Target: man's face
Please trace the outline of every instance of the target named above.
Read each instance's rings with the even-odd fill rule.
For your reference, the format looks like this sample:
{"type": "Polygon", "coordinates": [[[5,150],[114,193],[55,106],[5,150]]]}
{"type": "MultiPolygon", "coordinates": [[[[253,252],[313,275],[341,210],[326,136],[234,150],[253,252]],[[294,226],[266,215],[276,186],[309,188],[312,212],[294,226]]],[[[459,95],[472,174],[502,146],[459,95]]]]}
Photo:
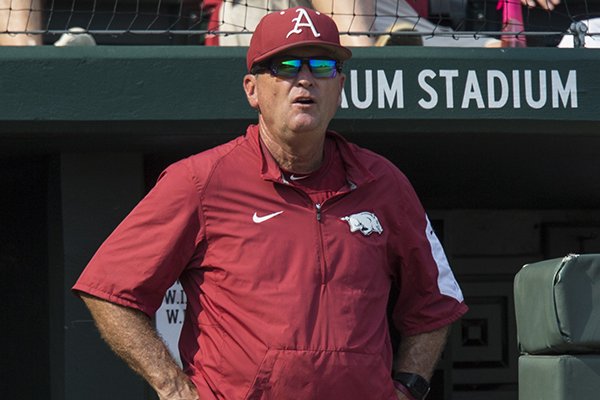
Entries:
{"type": "MultiPolygon", "coordinates": [[[[273,135],[288,135],[306,132],[312,132],[323,134],[341,102],[341,92],[345,78],[344,74],[338,73],[334,78],[314,78],[307,65],[303,65],[297,76],[290,78],[274,76],[268,72],[260,73],[256,75],[246,75],[244,79],[244,86],[250,105],[260,111],[259,123],[273,135]]],[[[290,50],[277,55],[278,59],[285,57],[295,57],[302,58],[317,57],[329,58],[326,50],[316,47],[304,47],[290,50]]]]}

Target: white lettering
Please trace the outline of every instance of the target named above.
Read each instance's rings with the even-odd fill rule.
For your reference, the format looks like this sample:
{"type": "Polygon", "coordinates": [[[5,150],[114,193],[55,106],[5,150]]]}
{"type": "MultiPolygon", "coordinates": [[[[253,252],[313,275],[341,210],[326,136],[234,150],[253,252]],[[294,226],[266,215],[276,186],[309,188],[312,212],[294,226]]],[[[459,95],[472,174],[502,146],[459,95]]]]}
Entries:
{"type": "Polygon", "coordinates": [[[535,109],[539,109],[543,107],[546,103],[547,98],[546,81],[546,70],[539,70],[539,99],[535,100],[533,97],[532,70],[524,70],[525,90],[525,95],[527,104],[531,107],[535,109]]]}
{"type": "Polygon", "coordinates": [[[513,70],[512,72],[513,86],[513,106],[516,110],[517,109],[521,107],[520,88],[520,74],[518,70],[513,70]]]}
{"type": "Polygon", "coordinates": [[[394,99],[396,100],[396,109],[404,108],[403,76],[402,70],[396,70],[390,87],[384,70],[377,70],[378,108],[382,109],[386,107],[385,101],[386,99],[390,109],[393,107],[394,99]]]}
{"type": "Polygon", "coordinates": [[[448,109],[454,108],[454,98],[453,79],[459,76],[458,70],[440,70],[439,75],[445,79],[446,83],[446,105],[448,109]]]}
{"type": "Polygon", "coordinates": [[[566,84],[563,86],[559,71],[555,70],[551,70],[552,88],[552,108],[559,108],[559,95],[563,105],[566,109],[568,102],[570,96],[571,100],[571,108],[578,108],[577,88],[576,81],[577,83],[576,70],[571,70],[569,71],[566,84]]]}
{"type": "Polygon", "coordinates": [[[319,37],[320,33],[316,29],[306,10],[302,8],[298,8],[296,11],[298,12],[298,16],[291,21],[295,22],[295,26],[286,34],[286,40],[292,34],[300,34],[302,31],[302,27],[309,27],[315,37],[319,37]],[[303,17],[307,22],[302,22],[303,17]]]}
{"type": "MultiPolygon", "coordinates": [[[[520,109],[524,106],[530,109],[541,109],[552,104],[552,108],[578,108],[577,70],[519,70],[505,71],[494,69],[477,71],[477,70],[442,69],[438,70],[424,69],[419,72],[417,78],[418,84],[423,93],[416,99],[418,107],[429,110],[442,107],[439,91],[445,90],[445,107],[450,110],[458,107],[454,98],[462,92],[461,109],[483,109],[520,109]],[[485,72],[486,82],[478,82],[485,72]]],[[[348,83],[341,93],[340,104],[343,109],[351,108],[356,110],[375,109],[404,109],[406,103],[404,89],[404,70],[365,70],[359,69],[348,71],[348,83]]],[[[411,92],[409,98],[415,94],[411,92]]]]}
{"type": "Polygon", "coordinates": [[[345,91],[346,90],[342,89],[341,96],[341,108],[344,109],[350,108],[349,107],[348,101],[346,96],[345,91]]]}
{"type": "Polygon", "coordinates": [[[438,97],[437,93],[433,87],[426,82],[426,78],[432,79],[436,77],[436,73],[430,69],[426,69],[421,71],[418,76],[418,82],[420,86],[423,90],[429,94],[430,99],[426,101],[423,97],[417,102],[422,108],[427,109],[432,109],[437,105],[438,101],[438,97]]]}
{"type": "Polygon", "coordinates": [[[505,74],[498,70],[489,70],[487,73],[488,106],[490,108],[502,108],[507,103],[509,95],[509,87],[508,80],[505,74]],[[496,99],[496,81],[498,81],[500,85],[500,97],[496,99]]]}
{"type": "Polygon", "coordinates": [[[365,70],[365,100],[359,100],[358,89],[358,70],[351,70],[351,96],[352,102],[355,107],[359,109],[365,109],[369,107],[372,103],[373,99],[373,93],[372,70],[365,70]]]}
{"type": "Polygon", "coordinates": [[[482,95],[477,78],[476,72],[473,70],[469,70],[467,74],[467,79],[465,84],[465,88],[461,108],[469,108],[469,104],[471,100],[475,100],[479,109],[484,108],[485,106],[482,95]]]}

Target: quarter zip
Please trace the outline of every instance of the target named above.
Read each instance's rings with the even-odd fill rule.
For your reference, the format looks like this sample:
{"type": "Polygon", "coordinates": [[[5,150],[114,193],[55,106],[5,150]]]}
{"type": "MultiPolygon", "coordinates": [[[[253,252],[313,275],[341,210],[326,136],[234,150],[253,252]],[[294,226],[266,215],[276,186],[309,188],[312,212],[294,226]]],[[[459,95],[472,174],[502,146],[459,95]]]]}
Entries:
{"type": "Polygon", "coordinates": [[[281,174],[282,179],[276,182],[285,186],[299,193],[308,200],[308,204],[312,207],[314,207],[315,213],[317,240],[318,244],[317,253],[317,257],[319,264],[319,272],[321,280],[321,285],[324,286],[327,284],[327,275],[328,267],[326,259],[326,254],[327,254],[323,237],[323,205],[326,201],[328,203],[343,196],[356,189],[357,187],[353,182],[349,181],[347,186],[338,193],[327,199],[326,199],[324,203],[313,203],[308,194],[299,188],[290,185],[281,174]]]}
{"type": "Polygon", "coordinates": [[[320,262],[320,266],[321,284],[322,286],[327,284],[327,263],[325,258],[326,252],[323,238],[322,229],[322,204],[317,202],[314,206],[316,211],[316,216],[317,226],[316,226],[318,237],[319,252],[318,257],[320,262]]]}

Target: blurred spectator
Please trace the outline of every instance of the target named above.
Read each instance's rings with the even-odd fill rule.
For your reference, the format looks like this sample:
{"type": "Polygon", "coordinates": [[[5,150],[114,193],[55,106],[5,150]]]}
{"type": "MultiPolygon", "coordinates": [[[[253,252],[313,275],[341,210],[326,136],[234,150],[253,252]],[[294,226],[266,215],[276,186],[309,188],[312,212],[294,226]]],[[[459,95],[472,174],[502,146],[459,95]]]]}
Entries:
{"type": "Polygon", "coordinates": [[[246,0],[244,1],[220,0],[203,1],[211,6],[218,3],[212,13],[209,24],[209,30],[227,32],[245,32],[228,35],[209,36],[205,42],[206,45],[232,46],[249,46],[251,35],[261,18],[271,11],[281,10],[298,6],[313,8],[310,0],[294,0],[284,1],[262,0],[246,0]]]}
{"type": "MultiPolygon", "coordinates": [[[[209,30],[227,32],[247,32],[239,34],[212,36],[206,40],[206,45],[237,46],[248,46],[252,32],[260,19],[268,12],[295,6],[311,7],[332,17],[341,32],[357,33],[341,36],[341,43],[346,46],[366,46],[396,44],[421,44],[426,46],[500,47],[500,41],[492,38],[456,36],[452,36],[453,29],[434,24],[425,18],[428,15],[421,15],[405,0],[372,0],[350,1],[318,0],[294,0],[279,2],[267,0],[249,0],[245,1],[218,1],[222,3],[212,13],[209,30]],[[369,36],[368,32],[390,32],[413,31],[422,33],[423,35],[384,35],[380,38],[369,36]]],[[[425,3],[413,2],[424,14],[427,8],[425,3]]]]}
{"type": "Polygon", "coordinates": [[[537,6],[549,11],[554,10],[555,7],[560,4],[561,0],[521,0],[522,5],[527,6],[530,8],[533,8],[537,6]]]}
{"type": "Polygon", "coordinates": [[[0,0],[0,46],[30,46],[42,44],[42,34],[14,33],[7,32],[17,32],[40,31],[42,22],[42,0],[0,0]]]}
{"type": "Polygon", "coordinates": [[[343,2],[331,0],[313,0],[312,4],[317,10],[332,15],[341,32],[387,32],[391,33],[405,31],[421,32],[422,36],[397,35],[399,36],[385,35],[379,37],[344,35],[348,39],[354,41],[346,45],[370,46],[375,45],[379,46],[393,44],[399,45],[416,44],[415,39],[425,46],[458,47],[499,47],[501,42],[496,39],[483,37],[453,36],[454,31],[450,28],[434,24],[428,20],[428,7],[427,0],[366,0],[347,2],[343,2]],[[415,8],[419,9],[418,13],[415,8]]]}
{"type": "MultiPolygon", "coordinates": [[[[223,0],[204,0],[201,4],[202,16],[208,16],[208,24],[207,28],[209,32],[218,31],[220,23],[219,22],[219,14],[221,6],[223,0]]],[[[204,43],[205,45],[214,46],[219,46],[219,40],[218,36],[210,33],[206,35],[204,43]]]]}

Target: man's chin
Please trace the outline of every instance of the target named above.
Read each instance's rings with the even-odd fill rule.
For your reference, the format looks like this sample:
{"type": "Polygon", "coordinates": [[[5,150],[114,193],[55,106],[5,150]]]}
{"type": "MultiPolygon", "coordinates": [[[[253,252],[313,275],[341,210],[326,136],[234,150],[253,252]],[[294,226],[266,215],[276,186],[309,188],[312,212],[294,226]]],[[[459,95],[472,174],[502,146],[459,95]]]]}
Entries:
{"type": "Polygon", "coordinates": [[[294,119],[290,125],[293,131],[298,132],[308,132],[313,131],[319,129],[320,125],[320,120],[311,116],[305,115],[301,115],[303,116],[298,116],[294,119]]]}

